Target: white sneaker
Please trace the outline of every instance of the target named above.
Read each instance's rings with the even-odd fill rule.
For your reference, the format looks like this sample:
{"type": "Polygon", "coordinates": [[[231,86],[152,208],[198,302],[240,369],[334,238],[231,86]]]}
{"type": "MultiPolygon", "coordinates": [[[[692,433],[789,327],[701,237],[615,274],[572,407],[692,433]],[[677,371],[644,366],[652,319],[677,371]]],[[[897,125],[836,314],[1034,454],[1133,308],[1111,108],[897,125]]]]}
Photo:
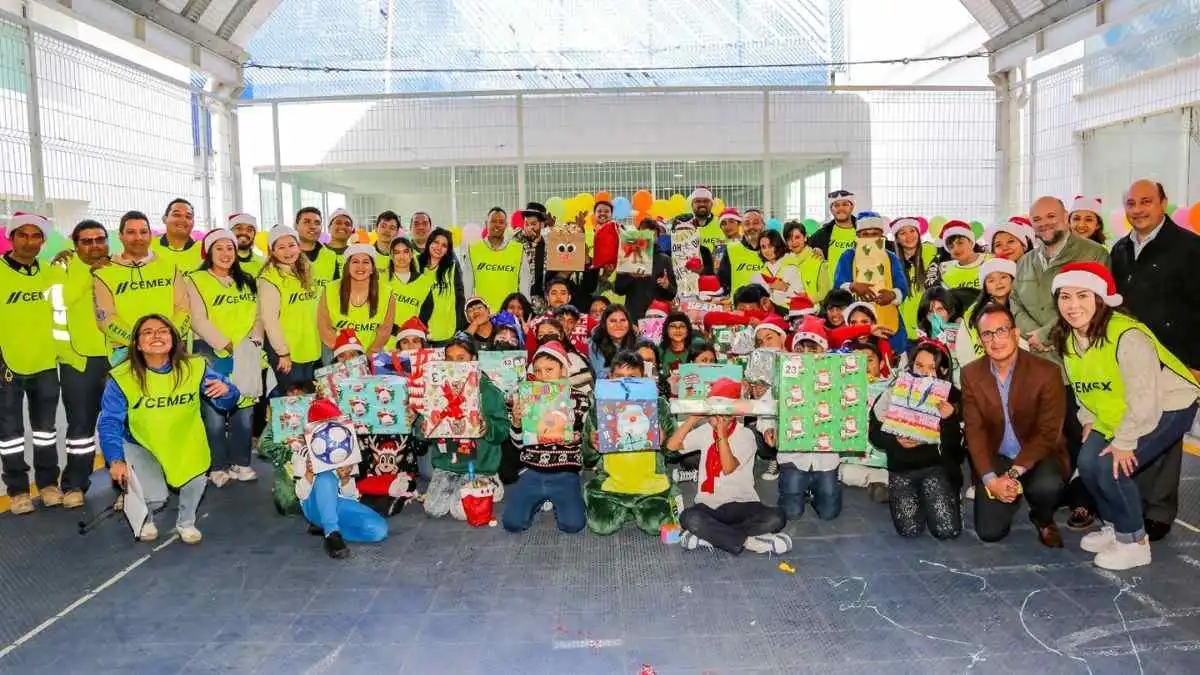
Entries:
{"type": "Polygon", "coordinates": [[[179,527],[175,530],[179,535],[181,540],[185,543],[194,545],[200,543],[202,539],[202,534],[198,529],[193,526],[189,526],[185,527],[179,527]]]}
{"type": "Polygon", "coordinates": [[[763,537],[747,537],[744,543],[745,550],[760,554],[773,552],[774,548],[772,542],[763,537]]]}
{"type": "Polygon", "coordinates": [[[241,482],[248,482],[257,480],[258,476],[254,469],[248,466],[233,465],[230,468],[228,473],[232,479],[241,482]]]}
{"type": "Polygon", "coordinates": [[[700,547],[711,549],[712,547],[711,543],[700,538],[689,531],[683,530],[680,534],[680,544],[683,549],[688,550],[694,550],[700,547]]]}
{"type": "Polygon", "coordinates": [[[965,499],[970,500],[974,500],[975,496],[975,485],[969,485],[965,490],[964,495],[965,499]]]}
{"type": "Polygon", "coordinates": [[[1098,553],[1093,561],[1095,566],[1108,570],[1119,571],[1151,564],[1151,548],[1148,540],[1143,543],[1132,543],[1114,542],[1112,546],[1098,553]]]}
{"type": "Polygon", "coordinates": [[[138,540],[146,542],[153,541],[158,538],[158,530],[153,522],[147,521],[141,528],[138,536],[138,540]]]}
{"type": "Polygon", "coordinates": [[[746,544],[746,548],[755,552],[764,553],[771,553],[777,555],[781,555],[791,550],[792,546],[792,541],[789,535],[782,533],[773,533],[748,538],[746,544]],[[765,546],[764,550],[757,550],[758,542],[765,546]],[[751,545],[751,541],[755,542],[754,546],[751,545]]]}
{"type": "Polygon", "coordinates": [[[540,509],[543,512],[548,512],[552,511],[554,507],[553,503],[547,500],[541,504],[540,509]]]}
{"type": "Polygon", "coordinates": [[[220,488],[227,484],[232,479],[232,475],[228,471],[222,470],[215,470],[210,473],[209,478],[216,488],[220,488]]]}
{"type": "Polygon", "coordinates": [[[674,483],[694,482],[698,480],[699,470],[677,469],[673,469],[672,476],[674,483]]]}
{"type": "Polygon", "coordinates": [[[765,469],[761,475],[761,479],[767,481],[774,481],[778,479],[780,472],[779,465],[777,460],[767,460],[765,469]]]}
{"type": "Polygon", "coordinates": [[[1104,524],[1100,530],[1092,532],[1082,537],[1080,544],[1080,548],[1087,552],[1098,554],[1107,550],[1117,544],[1115,537],[1115,531],[1112,525],[1104,524]]]}

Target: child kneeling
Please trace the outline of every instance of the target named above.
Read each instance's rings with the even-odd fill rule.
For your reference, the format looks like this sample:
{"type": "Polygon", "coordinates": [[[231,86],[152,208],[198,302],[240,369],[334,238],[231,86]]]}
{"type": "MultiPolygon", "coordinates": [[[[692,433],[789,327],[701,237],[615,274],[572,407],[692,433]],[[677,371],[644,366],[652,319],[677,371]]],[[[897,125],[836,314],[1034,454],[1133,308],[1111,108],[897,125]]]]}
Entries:
{"type": "MultiPolygon", "coordinates": [[[[799,518],[804,514],[806,499],[811,493],[813,509],[821,520],[833,520],[841,514],[843,500],[842,487],[838,477],[841,456],[834,452],[782,452],[777,455],[780,472],[778,487],[779,493],[778,504],[789,521],[799,518]]],[[[828,350],[828,336],[821,320],[813,315],[805,318],[792,337],[792,352],[822,353],[828,350]]]]}

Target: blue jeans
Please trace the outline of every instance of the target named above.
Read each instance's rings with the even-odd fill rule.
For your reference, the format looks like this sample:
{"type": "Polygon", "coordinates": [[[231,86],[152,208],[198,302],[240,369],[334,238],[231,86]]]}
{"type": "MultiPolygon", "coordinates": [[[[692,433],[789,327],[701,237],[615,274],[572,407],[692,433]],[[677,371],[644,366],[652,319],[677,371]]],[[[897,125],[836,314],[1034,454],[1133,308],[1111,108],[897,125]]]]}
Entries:
{"type": "MultiPolygon", "coordinates": [[[[1140,492],[1133,479],[1119,472],[1117,478],[1113,478],[1113,459],[1111,455],[1099,456],[1112,440],[1094,431],[1083,441],[1078,460],[1078,469],[1082,480],[1096,500],[1100,517],[1114,528],[1117,540],[1126,543],[1140,541],[1145,536],[1142,503],[1140,492]]],[[[1138,439],[1134,452],[1139,468],[1149,466],[1183,437],[1190,428],[1197,411],[1197,403],[1183,410],[1164,412],[1154,430],[1138,439]]]]}
{"type": "Polygon", "coordinates": [[[238,408],[227,412],[219,410],[208,400],[204,399],[201,406],[201,415],[212,457],[211,470],[227,470],[231,466],[249,466],[251,462],[251,448],[253,417],[254,410],[253,406],[238,408]]]}
{"type": "Polygon", "coordinates": [[[339,497],[339,479],[334,470],[315,474],[312,492],[301,504],[303,514],[309,522],[322,528],[326,536],[339,531],[346,542],[374,543],[384,540],[387,535],[387,522],[380,514],[355,500],[339,497]]]}
{"type": "Polygon", "coordinates": [[[553,506],[558,527],[562,532],[575,533],[582,531],[586,525],[586,514],[579,474],[574,472],[540,472],[533,469],[528,469],[521,473],[517,481],[506,493],[508,499],[502,518],[503,527],[510,532],[523,532],[531,527],[535,516],[545,501],[550,501],[553,506]]]}
{"type": "Polygon", "coordinates": [[[781,463],[778,485],[779,494],[778,505],[788,520],[796,519],[804,515],[806,496],[810,491],[813,496],[813,507],[818,517],[823,520],[832,520],[838,516],[842,508],[842,486],[838,479],[838,469],[827,471],[808,471],[800,470],[792,463],[781,463]]]}

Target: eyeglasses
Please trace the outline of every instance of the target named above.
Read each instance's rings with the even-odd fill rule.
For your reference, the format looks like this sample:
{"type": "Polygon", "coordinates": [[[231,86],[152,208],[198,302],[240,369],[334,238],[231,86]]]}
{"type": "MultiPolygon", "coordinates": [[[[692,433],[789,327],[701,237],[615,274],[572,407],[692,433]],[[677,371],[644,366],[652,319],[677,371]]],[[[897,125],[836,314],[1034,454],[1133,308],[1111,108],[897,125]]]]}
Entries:
{"type": "Polygon", "coordinates": [[[102,235],[102,236],[90,238],[79,238],[76,245],[82,246],[99,245],[107,242],[107,235],[102,235]]]}
{"type": "Polygon", "coordinates": [[[170,337],[171,333],[171,329],[166,327],[154,329],[144,329],[138,332],[139,337],[170,337]]]}
{"type": "Polygon", "coordinates": [[[995,339],[1006,339],[1012,332],[1014,327],[1006,326],[988,331],[980,331],[979,336],[981,342],[989,342],[995,339]]]}

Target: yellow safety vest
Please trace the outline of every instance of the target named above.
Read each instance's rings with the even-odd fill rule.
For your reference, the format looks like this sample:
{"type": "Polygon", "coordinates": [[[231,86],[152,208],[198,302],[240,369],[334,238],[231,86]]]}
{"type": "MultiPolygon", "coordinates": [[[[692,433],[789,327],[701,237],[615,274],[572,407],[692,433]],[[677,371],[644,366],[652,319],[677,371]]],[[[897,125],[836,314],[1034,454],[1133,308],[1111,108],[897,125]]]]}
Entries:
{"type": "MultiPolygon", "coordinates": [[[[359,342],[365,351],[373,344],[385,317],[390,293],[386,285],[381,284],[378,293],[376,311],[372,314],[368,302],[357,306],[349,302],[346,314],[340,313],[340,284],[331,284],[325,288],[324,300],[335,334],[346,328],[353,329],[359,342]]],[[[386,331],[390,333],[391,326],[386,326],[386,331]]]]}
{"type": "MultiPolygon", "coordinates": [[[[315,260],[310,261],[311,274],[314,286],[321,291],[338,276],[342,263],[341,256],[331,250],[327,246],[321,245],[315,260]]],[[[302,252],[303,256],[307,254],[302,252]]]]}
{"type": "Polygon", "coordinates": [[[83,263],[76,254],[69,259],[64,267],[58,266],[54,268],[54,284],[49,292],[54,312],[54,336],[57,342],[59,361],[82,372],[86,366],[86,357],[108,357],[109,351],[104,335],[99,329],[95,319],[93,278],[90,266],[83,263]]]}
{"type": "Polygon", "coordinates": [[[758,252],[747,247],[741,242],[735,242],[730,244],[726,250],[726,254],[729,260],[730,272],[730,287],[728,291],[731,297],[741,288],[751,283],[752,279],[764,269],[765,264],[758,252]]]}
{"type": "Polygon", "coordinates": [[[1139,330],[1149,337],[1154,345],[1162,367],[1175,373],[1200,389],[1200,385],[1182,362],[1163,346],[1145,325],[1123,314],[1114,313],[1109,322],[1103,344],[1090,346],[1080,357],[1077,350],[1073,331],[1068,340],[1064,363],[1069,382],[1080,405],[1088,409],[1096,418],[1092,428],[1107,438],[1111,438],[1124,416],[1126,409],[1124,386],[1118,363],[1118,343],[1121,336],[1129,330],[1139,330]]]}
{"type": "MultiPolygon", "coordinates": [[[[918,274],[922,275],[922,281],[926,270],[915,270],[910,273],[909,268],[904,266],[909,288],[908,295],[901,301],[900,310],[909,338],[914,340],[919,337],[918,310],[924,292],[916,287],[916,280],[913,275],[918,274]]],[[[921,250],[921,258],[927,269],[932,262],[937,253],[937,248],[931,244],[923,242],[920,244],[921,250]]],[[[898,258],[901,254],[897,252],[898,258]]]]}
{"type": "Polygon", "coordinates": [[[698,230],[701,246],[709,248],[710,253],[715,254],[718,246],[725,242],[726,237],[720,226],[718,218],[714,216],[709,224],[699,227],[698,230]]]}
{"type": "Polygon", "coordinates": [[[387,282],[389,291],[396,301],[394,313],[395,325],[401,325],[410,318],[418,316],[422,305],[428,297],[435,278],[433,271],[427,271],[406,283],[397,278],[393,278],[387,282]]]}
{"type": "MultiPolygon", "coordinates": [[[[235,347],[249,336],[257,317],[257,308],[256,293],[248,287],[240,291],[232,282],[227,286],[207,270],[199,270],[188,274],[204,303],[209,320],[235,347]]],[[[224,345],[209,345],[215,350],[224,345]]]]}
{"type": "Polygon", "coordinates": [[[390,253],[384,253],[379,251],[376,246],[374,258],[376,268],[382,278],[385,276],[390,268],[392,260],[390,253]]]}
{"type": "Polygon", "coordinates": [[[518,290],[520,272],[523,254],[523,246],[515,240],[510,240],[499,250],[494,250],[486,240],[480,240],[470,245],[469,254],[474,283],[474,293],[486,302],[491,312],[497,313],[504,309],[500,306],[506,296],[518,290]]]}
{"type": "Polygon", "coordinates": [[[248,258],[242,258],[240,249],[237,253],[237,260],[242,270],[252,277],[258,276],[265,265],[267,259],[263,255],[256,250],[252,249],[248,258]]]}
{"type": "Polygon", "coordinates": [[[269,283],[277,289],[280,297],[280,311],[279,322],[290,351],[289,357],[296,363],[307,363],[319,360],[321,355],[321,345],[317,323],[317,304],[320,300],[322,291],[315,284],[306,290],[298,278],[291,274],[283,275],[273,266],[266,266],[259,278],[260,282],[269,283]]]}
{"type": "Polygon", "coordinates": [[[165,261],[176,267],[180,272],[185,274],[198,269],[203,259],[201,253],[202,246],[197,242],[190,239],[182,249],[175,249],[169,246],[165,234],[151,241],[150,249],[154,252],[155,257],[165,261]]]}
{"type": "Polygon", "coordinates": [[[980,258],[978,264],[968,267],[963,267],[956,262],[951,263],[942,273],[942,283],[947,289],[964,288],[981,289],[982,285],[979,276],[979,269],[983,262],[991,258],[989,254],[979,254],[980,258]]]}
{"type": "MultiPolygon", "coordinates": [[[[9,370],[19,375],[30,375],[55,368],[57,356],[52,307],[49,290],[54,281],[52,271],[35,262],[32,275],[15,270],[4,260],[0,259],[0,352],[9,370]]],[[[21,412],[18,406],[18,410],[9,410],[4,414],[15,414],[19,424],[21,412]]]]}
{"type": "Polygon", "coordinates": [[[205,372],[205,361],[198,357],[189,357],[178,366],[185,369],[177,387],[174,372],[159,373],[147,369],[144,392],[138,385],[128,360],[114,367],[110,375],[128,401],[127,424],[133,440],[152,454],[161,466],[167,483],[173,487],[180,487],[208,470],[211,463],[211,453],[201,415],[201,389],[205,372]]]}
{"type": "Polygon", "coordinates": [[[790,252],[782,258],[782,263],[797,269],[807,294],[814,304],[820,303],[828,289],[821,277],[821,268],[825,262],[817,253],[815,249],[805,248],[798,256],[790,252]]]}
{"type": "MultiPolygon", "coordinates": [[[[92,271],[93,277],[103,283],[112,296],[116,315],[110,325],[107,337],[111,348],[128,347],[132,339],[129,332],[137,321],[146,316],[156,313],[170,319],[174,312],[174,302],[176,265],[156,256],[144,264],[130,266],[115,262],[92,271]]],[[[186,327],[177,327],[182,333],[186,327]]]]}
{"type": "Polygon", "coordinates": [[[835,224],[832,229],[829,240],[826,259],[828,261],[827,272],[829,287],[832,288],[837,266],[844,252],[855,248],[857,240],[857,231],[853,226],[846,228],[835,224]]]}
{"type": "Polygon", "coordinates": [[[452,267],[447,273],[445,283],[440,286],[436,281],[436,269],[427,270],[433,277],[430,294],[433,299],[433,307],[428,326],[430,341],[447,341],[455,334],[457,327],[457,315],[455,308],[457,300],[454,280],[454,276],[457,271],[456,267],[452,267]]]}

